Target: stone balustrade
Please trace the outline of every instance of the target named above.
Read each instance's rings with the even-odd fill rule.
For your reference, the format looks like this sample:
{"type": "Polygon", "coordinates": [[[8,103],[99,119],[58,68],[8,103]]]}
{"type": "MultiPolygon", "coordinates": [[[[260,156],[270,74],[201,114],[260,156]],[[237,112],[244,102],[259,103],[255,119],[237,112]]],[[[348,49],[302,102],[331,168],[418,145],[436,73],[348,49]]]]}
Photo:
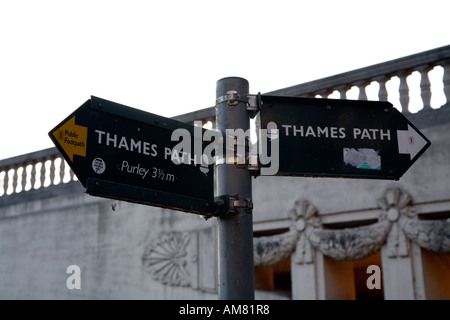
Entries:
{"type": "MultiPolygon", "coordinates": [[[[431,101],[432,93],[429,73],[436,69],[443,68],[443,73],[441,87],[446,100],[445,106],[449,106],[450,100],[450,45],[386,62],[348,72],[317,80],[270,92],[270,94],[292,96],[319,97],[326,98],[338,91],[338,99],[347,99],[349,90],[356,87],[358,91],[357,100],[368,100],[367,88],[375,82],[378,86],[378,100],[389,101],[396,106],[397,101],[393,101],[388,94],[387,83],[394,78],[398,78],[399,85],[396,94],[399,98],[399,109],[406,114],[410,113],[410,86],[408,82],[409,78],[413,73],[420,74],[419,90],[423,108],[416,108],[422,110],[427,110],[431,109],[431,101]]],[[[433,94],[439,95],[440,91],[433,94]]]]}
{"type": "Polygon", "coordinates": [[[14,157],[0,161],[0,197],[4,197],[10,195],[39,189],[41,188],[54,186],[63,183],[68,183],[77,179],[66,163],[62,158],[56,148],[50,148],[35,152],[14,157]]]}

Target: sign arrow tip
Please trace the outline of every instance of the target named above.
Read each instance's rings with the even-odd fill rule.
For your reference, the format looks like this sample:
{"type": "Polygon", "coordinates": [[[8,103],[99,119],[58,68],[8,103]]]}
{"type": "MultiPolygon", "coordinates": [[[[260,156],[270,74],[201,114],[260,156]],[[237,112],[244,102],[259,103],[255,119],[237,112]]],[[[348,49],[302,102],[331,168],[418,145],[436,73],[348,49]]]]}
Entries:
{"type": "Polygon", "coordinates": [[[397,130],[398,144],[399,153],[404,154],[410,154],[410,160],[414,159],[416,156],[429,142],[419,134],[420,133],[408,124],[408,130],[397,130]]]}
{"type": "Polygon", "coordinates": [[[53,132],[53,136],[56,142],[57,141],[71,161],[73,162],[73,155],[87,156],[86,155],[87,131],[87,127],[82,126],[75,124],[75,115],[67,121],[63,123],[60,127],[53,132]]]}

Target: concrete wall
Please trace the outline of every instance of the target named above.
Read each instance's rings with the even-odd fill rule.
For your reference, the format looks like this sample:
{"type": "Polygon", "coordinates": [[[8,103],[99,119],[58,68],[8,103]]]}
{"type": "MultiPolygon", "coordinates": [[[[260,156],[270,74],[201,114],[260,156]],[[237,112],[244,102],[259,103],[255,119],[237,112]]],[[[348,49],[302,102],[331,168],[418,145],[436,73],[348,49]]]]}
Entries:
{"type": "MultiPolygon", "coordinates": [[[[82,193],[75,193],[34,201],[21,203],[1,208],[0,231],[0,299],[191,299],[214,298],[215,294],[192,289],[192,287],[171,287],[154,280],[143,264],[142,259],[150,244],[157,240],[160,235],[168,231],[205,229],[212,226],[213,220],[207,221],[195,215],[88,196],[82,193]],[[81,289],[69,290],[65,283],[69,276],[66,272],[69,265],[79,265],[81,273],[81,289]]],[[[211,270],[215,267],[214,256],[202,260],[211,263],[211,270]]],[[[215,279],[211,277],[209,285],[215,287],[215,279]]]]}

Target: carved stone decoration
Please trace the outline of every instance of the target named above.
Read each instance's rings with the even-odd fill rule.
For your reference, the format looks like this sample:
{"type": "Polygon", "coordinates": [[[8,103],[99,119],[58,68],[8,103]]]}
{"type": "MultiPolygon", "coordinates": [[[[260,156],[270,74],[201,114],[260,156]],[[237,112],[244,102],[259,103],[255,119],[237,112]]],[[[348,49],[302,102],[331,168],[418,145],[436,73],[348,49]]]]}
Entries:
{"type": "Polygon", "coordinates": [[[405,219],[402,227],[408,238],[421,247],[437,254],[450,253],[450,219],[432,220],[409,219],[405,219]]]}
{"type": "Polygon", "coordinates": [[[392,258],[397,257],[405,257],[409,255],[408,242],[404,232],[402,230],[401,225],[404,218],[411,215],[411,210],[412,198],[406,193],[397,188],[393,189],[388,189],[383,197],[378,200],[378,204],[385,212],[385,216],[392,224],[392,228],[387,239],[387,255],[392,258]]]}
{"type": "Polygon", "coordinates": [[[450,219],[420,220],[417,215],[412,209],[412,198],[406,193],[397,188],[395,189],[390,189],[386,192],[385,197],[381,198],[378,202],[381,208],[385,210],[387,218],[394,223],[388,239],[388,255],[391,257],[404,256],[408,256],[408,243],[407,239],[409,239],[421,247],[435,253],[450,253],[450,219]]]}
{"type": "Polygon", "coordinates": [[[288,232],[271,236],[261,237],[254,238],[254,266],[270,266],[275,265],[289,258],[295,250],[296,254],[294,258],[296,263],[312,263],[312,251],[311,246],[307,240],[305,234],[305,230],[311,225],[318,225],[317,213],[317,209],[306,201],[297,201],[293,209],[288,212],[291,219],[291,226],[288,232]]]}
{"type": "MultiPolygon", "coordinates": [[[[341,261],[346,260],[356,260],[365,258],[380,250],[385,242],[391,228],[392,222],[390,219],[386,219],[386,215],[381,217],[378,222],[368,225],[359,227],[339,229],[323,229],[319,218],[310,213],[310,209],[304,209],[300,212],[305,212],[304,216],[309,219],[308,226],[301,235],[297,244],[296,257],[297,264],[312,261],[311,253],[311,246],[325,255],[341,261]],[[308,241],[306,244],[306,237],[308,241]]],[[[395,211],[391,211],[389,215],[392,219],[397,219],[399,214],[395,211]]]]}
{"type": "Polygon", "coordinates": [[[411,209],[412,199],[410,195],[404,192],[397,188],[392,189],[388,189],[385,194],[382,198],[378,199],[378,204],[386,213],[387,218],[393,222],[397,221],[401,214],[408,216],[412,216],[411,209]]]}
{"type": "Polygon", "coordinates": [[[168,233],[162,234],[156,243],[147,249],[142,258],[143,263],[147,270],[152,276],[153,279],[166,285],[175,286],[190,286],[190,276],[186,267],[187,261],[187,253],[186,248],[190,240],[188,232],[170,232],[168,233]]]}
{"type": "Polygon", "coordinates": [[[275,265],[282,261],[286,260],[293,253],[298,237],[298,232],[292,228],[289,231],[281,234],[271,236],[259,237],[254,238],[254,266],[270,266],[275,265]]]}
{"type": "Polygon", "coordinates": [[[387,242],[387,247],[388,257],[394,258],[395,257],[407,257],[409,253],[407,241],[406,237],[404,233],[400,228],[397,223],[394,223],[388,237],[387,242]]]}
{"type": "Polygon", "coordinates": [[[320,226],[320,220],[317,215],[317,208],[306,201],[297,201],[295,204],[294,209],[290,210],[289,214],[293,222],[293,226],[300,234],[296,246],[294,260],[297,264],[312,263],[313,261],[313,251],[310,243],[307,238],[306,232],[303,232],[312,227],[316,227],[320,226]]]}
{"type": "Polygon", "coordinates": [[[311,245],[308,240],[305,234],[301,233],[298,240],[296,245],[294,261],[298,264],[305,264],[312,263],[313,261],[313,251],[311,245]]]}
{"type": "Polygon", "coordinates": [[[313,247],[321,252],[325,255],[341,261],[346,260],[356,260],[365,258],[380,250],[385,241],[391,226],[389,220],[383,219],[370,225],[352,228],[338,229],[333,229],[311,228],[307,234],[309,240],[313,247]]]}

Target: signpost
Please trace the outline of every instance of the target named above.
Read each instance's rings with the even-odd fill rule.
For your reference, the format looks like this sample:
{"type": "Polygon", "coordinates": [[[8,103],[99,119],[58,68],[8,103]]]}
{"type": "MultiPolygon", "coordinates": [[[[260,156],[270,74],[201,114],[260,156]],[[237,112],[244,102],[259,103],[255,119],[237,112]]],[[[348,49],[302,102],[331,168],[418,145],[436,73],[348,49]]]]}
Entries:
{"type": "MultiPolygon", "coordinates": [[[[226,205],[235,211],[235,214],[226,214],[218,218],[218,241],[219,273],[218,294],[220,299],[226,300],[230,299],[249,300],[254,300],[253,236],[252,195],[252,177],[250,171],[245,167],[240,167],[234,164],[221,163],[216,165],[217,186],[215,193],[217,197],[233,195],[234,199],[226,205]]],[[[246,108],[246,104],[238,97],[247,97],[249,90],[249,84],[246,79],[231,77],[220,79],[216,84],[216,126],[225,136],[228,129],[241,129],[246,132],[250,127],[250,120],[246,108]]]]}
{"type": "Polygon", "coordinates": [[[50,137],[86,190],[88,194],[184,211],[204,215],[211,215],[217,208],[214,199],[214,168],[212,164],[206,164],[203,158],[186,152],[175,152],[174,147],[179,143],[171,139],[173,131],[177,129],[186,129],[191,139],[191,146],[198,142],[202,146],[202,141],[195,141],[194,126],[145,112],[92,96],[91,98],[48,133],[50,137]]]}
{"type": "MultiPolygon", "coordinates": [[[[278,135],[268,134],[268,139],[279,139],[279,166],[277,175],[295,176],[336,177],[378,179],[391,179],[398,180],[430,145],[430,141],[420,132],[395,108],[387,101],[367,101],[324,99],[261,95],[262,105],[260,109],[261,129],[278,129],[278,135]]],[[[271,152],[269,144],[267,152],[271,152]]]]}
{"type": "Polygon", "coordinates": [[[252,213],[253,209],[251,179],[256,167],[249,161],[250,149],[248,133],[250,125],[249,117],[260,112],[260,131],[258,151],[261,175],[331,177],[382,179],[399,179],[430,145],[430,141],[388,102],[321,99],[267,95],[252,96],[248,94],[249,83],[243,78],[223,78],[216,83],[216,130],[204,134],[204,129],[135,109],[96,97],[92,97],[48,133],[50,137],[76,175],[88,194],[177,210],[218,218],[219,299],[254,299],[252,213]],[[220,143],[230,136],[229,132],[245,134],[240,137],[232,136],[225,149],[220,143]],[[214,143],[206,146],[203,140],[206,136],[214,138],[214,143]],[[178,148],[179,138],[183,138],[183,148],[178,148]],[[224,149],[231,152],[223,156],[224,149]],[[216,152],[207,154],[206,149],[216,152]]]}

